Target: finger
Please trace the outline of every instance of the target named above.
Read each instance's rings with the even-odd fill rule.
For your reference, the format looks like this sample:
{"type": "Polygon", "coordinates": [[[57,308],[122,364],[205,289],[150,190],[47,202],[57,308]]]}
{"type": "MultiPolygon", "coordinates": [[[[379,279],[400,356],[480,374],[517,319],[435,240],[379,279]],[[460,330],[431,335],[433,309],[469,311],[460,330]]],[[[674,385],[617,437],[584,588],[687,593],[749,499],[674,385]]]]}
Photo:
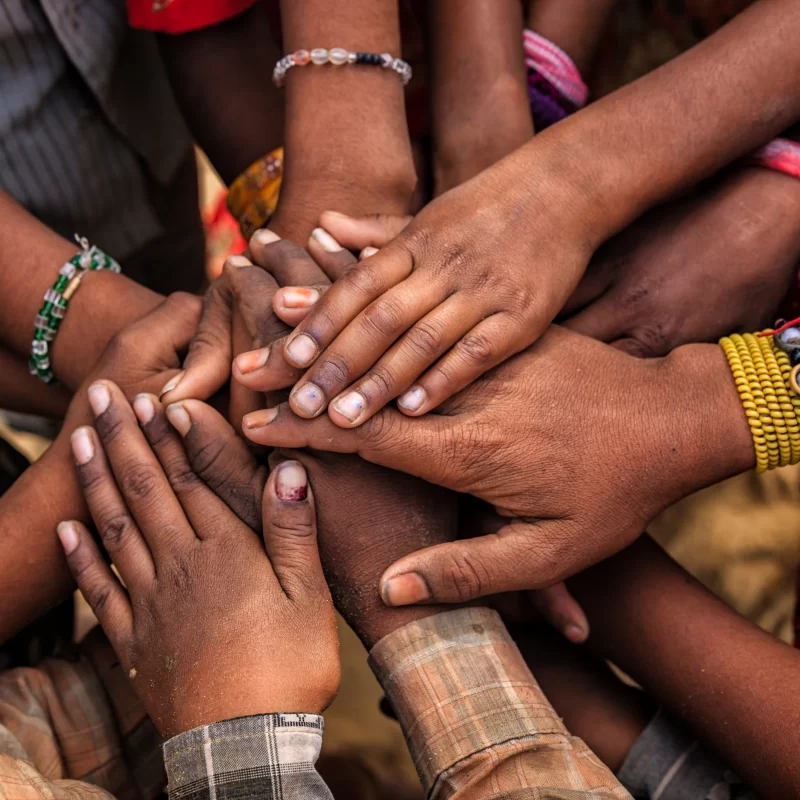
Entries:
{"type": "Polygon", "coordinates": [[[273,299],[273,308],[278,318],[291,327],[298,325],[308,314],[311,309],[328,289],[328,285],[301,287],[290,286],[279,289],[273,299]]]}
{"type": "MultiPolygon", "coordinates": [[[[317,357],[352,320],[372,302],[410,275],[413,267],[410,253],[398,246],[389,246],[385,250],[373,257],[361,262],[338,281],[320,300],[290,338],[285,352],[288,360],[296,367],[309,367],[317,357]]],[[[291,281],[295,284],[313,285],[319,281],[291,281]]]]}
{"type": "Polygon", "coordinates": [[[610,342],[624,335],[628,326],[625,310],[614,299],[614,292],[603,295],[586,308],[563,322],[563,326],[576,332],[603,342],[610,342]]]}
{"type": "Polygon", "coordinates": [[[312,232],[306,246],[308,252],[332,282],[338,280],[357,263],[357,259],[350,251],[346,249],[329,233],[321,228],[315,228],[312,232]]]}
{"type": "Polygon", "coordinates": [[[320,221],[320,226],[332,236],[342,246],[350,250],[359,251],[369,246],[379,248],[383,247],[387,244],[406,228],[413,218],[412,216],[376,214],[358,218],[351,217],[332,211],[326,211],[321,214],[320,221]]]}
{"type": "Polygon", "coordinates": [[[125,504],[153,555],[157,572],[159,560],[171,558],[176,548],[195,542],[196,537],[162,469],[140,429],[132,409],[119,388],[109,380],[91,384],[88,391],[89,400],[95,419],[95,427],[125,504]]]}
{"type": "MultiPolygon", "coordinates": [[[[292,393],[290,401],[293,410],[300,416],[313,417],[323,412],[330,401],[361,376],[410,328],[445,300],[443,289],[417,272],[400,285],[391,289],[356,317],[316,361],[306,373],[292,393]]],[[[326,301],[357,270],[356,269],[329,290],[297,330],[302,329],[311,323],[312,316],[325,305],[326,301]]],[[[289,353],[298,341],[297,335],[290,335],[285,349],[290,363],[298,361],[289,353]]],[[[354,408],[340,409],[343,416],[355,418],[358,410],[354,408]]],[[[308,336],[300,336],[301,347],[308,336]]],[[[327,311],[322,314],[327,317],[331,312],[327,311]]]]}
{"type": "Polygon", "coordinates": [[[419,477],[433,483],[460,491],[461,487],[448,462],[452,449],[448,441],[463,422],[459,414],[448,416],[430,415],[421,419],[412,420],[391,408],[384,409],[360,427],[348,430],[336,426],[327,415],[307,421],[296,416],[285,403],[275,408],[261,410],[248,415],[243,421],[243,432],[247,438],[257,443],[277,448],[310,448],[322,451],[359,454],[365,460],[419,477]]]}
{"type": "Polygon", "coordinates": [[[437,545],[414,553],[395,562],[381,577],[381,595],[388,606],[416,604],[466,602],[479,597],[505,592],[549,586],[563,578],[563,562],[558,561],[558,536],[564,529],[556,522],[547,525],[546,534],[543,525],[518,521],[508,525],[496,534],[437,545]]]}
{"type": "MultiPolygon", "coordinates": [[[[225,273],[230,285],[234,309],[233,322],[235,335],[236,315],[240,317],[240,329],[252,343],[248,349],[265,345],[287,334],[290,329],[272,313],[272,307],[278,286],[274,278],[260,267],[249,265],[236,268],[226,267],[225,273]]],[[[237,345],[241,343],[233,342],[233,356],[237,355],[237,345]]]]}
{"type": "Polygon", "coordinates": [[[251,529],[260,532],[262,523],[261,506],[263,490],[267,479],[267,469],[259,465],[247,446],[221,414],[206,404],[195,400],[187,400],[166,409],[168,418],[183,440],[187,459],[193,470],[214,493],[251,529]]]}
{"type": "Polygon", "coordinates": [[[410,330],[361,378],[332,400],[328,412],[332,420],[343,427],[351,427],[362,424],[388,403],[406,390],[434,363],[478,322],[479,318],[466,302],[455,296],[448,299],[412,326],[410,330]]]}
{"type": "Polygon", "coordinates": [[[292,285],[315,285],[329,283],[325,273],[302,247],[288,240],[281,239],[271,231],[263,230],[255,232],[250,242],[250,249],[255,263],[269,273],[276,281],[279,286],[292,285]]]}
{"type": "Polygon", "coordinates": [[[149,547],[131,516],[118,489],[102,447],[95,431],[89,427],[80,427],[71,434],[71,447],[80,482],[90,513],[107,553],[119,571],[120,576],[127,586],[134,587],[155,577],[154,561],[149,547]]]}
{"type": "Polygon", "coordinates": [[[241,354],[234,359],[232,371],[232,377],[253,391],[262,392],[269,392],[290,387],[296,384],[302,375],[303,371],[288,364],[283,355],[283,349],[286,339],[283,338],[264,348],[241,354]]]}
{"type": "MultiPolygon", "coordinates": [[[[241,421],[245,415],[264,406],[264,397],[237,381],[233,381],[230,386],[228,417],[237,433],[241,431],[241,421]]],[[[232,330],[234,354],[251,351],[254,346],[258,344],[248,332],[241,314],[237,306],[234,311],[232,330]]],[[[269,304],[266,309],[269,316],[273,317],[269,304]]]]}
{"type": "Polygon", "coordinates": [[[270,475],[264,490],[262,511],[264,540],[266,549],[275,573],[285,592],[292,598],[301,593],[313,597],[328,595],[328,588],[322,570],[318,548],[315,506],[304,467],[298,461],[285,461],[277,466],[270,475]]]}
{"type": "Polygon", "coordinates": [[[571,594],[563,582],[559,582],[553,586],[533,592],[531,600],[543,618],[571,642],[575,644],[581,644],[587,640],[590,632],[588,620],[581,607],[571,594]]]}
{"type": "Polygon", "coordinates": [[[518,330],[503,313],[491,315],[479,323],[456,342],[450,351],[445,355],[412,386],[398,398],[398,408],[409,416],[419,416],[432,410],[476,380],[483,374],[504,361],[529,344],[526,338],[520,338],[518,330]]]}
{"type": "Polygon", "coordinates": [[[188,417],[181,404],[170,405],[173,424],[169,422],[163,406],[155,395],[141,394],[134,399],[133,408],[145,436],[158,460],[194,531],[200,539],[211,538],[214,532],[224,529],[224,520],[231,512],[224,502],[206,485],[192,468],[177,430],[178,426],[185,427],[188,417]]]}
{"type": "Polygon", "coordinates": [[[119,650],[122,643],[132,635],[133,617],[131,605],[128,595],[103,559],[97,546],[89,532],[79,521],[68,521],[58,524],[57,532],[70,570],[81,592],[115,649],[119,650]]]}
{"type": "MultiPolygon", "coordinates": [[[[231,330],[232,298],[228,281],[223,275],[214,282],[204,296],[202,314],[183,364],[183,370],[164,385],[160,394],[166,404],[188,397],[208,398],[218,391],[229,380],[231,353],[231,330]]],[[[227,261],[246,262],[242,256],[231,256],[227,261]]]]}

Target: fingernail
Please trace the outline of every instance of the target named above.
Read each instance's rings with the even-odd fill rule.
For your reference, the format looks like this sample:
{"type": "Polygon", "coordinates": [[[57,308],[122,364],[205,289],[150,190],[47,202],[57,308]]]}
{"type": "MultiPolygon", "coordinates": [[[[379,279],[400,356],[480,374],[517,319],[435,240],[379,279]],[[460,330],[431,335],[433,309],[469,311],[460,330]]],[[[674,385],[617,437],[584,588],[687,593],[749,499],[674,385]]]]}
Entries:
{"type": "Polygon", "coordinates": [[[99,416],[106,411],[110,404],[110,393],[107,387],[101,383],[97,383],[90,386],[88,390],[88,399],[95,416],[99,416]]]}
{"type": "Polygon", "coordinates": [[[236,268],[240,268],[249,266],[253,265],[251,261],[245,257],[241,255],[231,255],[226,259],[225,264],[232,267],[236,268]]]}
{"type": "Polygon", "coordinates": [[[300,334],[293,339],[287,346],[285,352],[296,366],[305,367],[312,363],[316,356],[318,351],[318,347],[315,341],[309,336],[305,334],[300,334]]]}
{"type": "Polygon", "coordinates": [[[334,216],[334,217],[342,219],[350,219],[350,216],[337,211],[327,210],[323,212],[326,215],[334,216]]]}
{"type": "Polygon", "coordinates": [[[324,408],[326,401],[325,396],[320,388],[312,383],[306,383],[301,386],[292,393],[291,398],[293,404],[298,406],[307,413],[314,415],[318,413],[324,408]]]}
{"type": "Polygon", "coordinates": [[[370,257],[378,252],[378,248],[371,246],[367,246],[361,251],[359,256],[359,260],[363,260],[370,257]]]}
{"type": "Polygon", "coordinates": [[[386,580],[382,587],[382,598],[384,603],[389,606],[401,606],[419,603],[430,599],[430,591],[421,575],[412,572],[386,580]]]}
{"type": "Polygon", "coordinates": [[[161,397],[165,394],[175,389],[179,384],[183,378],[186,372],[181,371],[166,383],[162,389],[159,396],[161,397]]]}
{"type": "Polygon", "coordinates": [[[575,644],[580,644],[585,642],[588,637],[588,631],[576,624],[569,624],[564,629],[563,634],[569,641],[575,644]]]}
{"type": "Polygon", "coordinates": [[[79,546],[79,535],[74,525],[70,522],[60,522],[57,527],[57,534],[65,554],[68,556],[79,546]]]}
{"type": "Polygon", "coordinates": [[[421,387],[417,386],[411,388],[399,397],[397,402],[400,407],[411,412],[415,412],[419,410],[427,399],[426,391],[421,387]]]}
{"type": "Polygon", "coordinates": [[[92,436],[87,427],[80,427],[73,432],[71,436],[71,446],[75,459],[79,465],[84,465],[90,461],[94,455],[94,444],[92,436]]]}
{"type": "Polygon", "coordinates": [[[287,462],[279,465],[275,483],[276,494],[281,501],[299,502],[305,500],[307,496],[308,481],[305,469],[298,462],[287,462]]]}
{"type": "Polygon", "coordinates": [[[250,430],[263,427],[271,423],[278,416],[278,408],[258,410],[245,415],[242,420],[243,428],[250,430]]]}
{"type": "Polygon", "coordinates": [[[235,362],[241,374],[246,374],[256,370],[266,365],[270,351],[269,346],[258,350],[251,351],[241,354],[235,358],[235,362]]]}
{"type": "Polygon", "coordinates": [[[155,414],[155,408],[150,395],[146,394],[139,394],[134,398],[133,405],[134,412],[141,425],[147,425],[153,418],[155,414]]]}
{"type": "Polygon", "coordinates": [[[280,240],[280,237],[272,231],[267,229],[261,229],[256,231],[251,238],[251,243],[255,243],[264,246],[280,240]]]}
{"type": "Polygon", "coordinates": [[[325,251],[332,253],[341,252],[343,249],[341,245],[328,232],[321,228],[315,228],[311,234],[311,238],[315,240],[325,251]]]}
{"type": "Polygon", "coordinates": [[[305,288],[292,287],[282,289],[280,302],[283,308],[306,308],[312,306],[319,300],[320,294],[318,290],[305,288]]]}
{"type": "Polygon", "coordinates": [[[355,422],[362,414],[366,405],[366,399],[360,392],[352,391],[340,397],[333,401],[333,407],[351,422],[355,422]]]}
{"type": "Polygon", "coordinates": [[[168,419],[171,424],[179,433],[182,437],[186,436],[191,428],[192,424],[191,418],[185,408],[181,403],[174,403],[166,407],[166,414],[168,419]]]}

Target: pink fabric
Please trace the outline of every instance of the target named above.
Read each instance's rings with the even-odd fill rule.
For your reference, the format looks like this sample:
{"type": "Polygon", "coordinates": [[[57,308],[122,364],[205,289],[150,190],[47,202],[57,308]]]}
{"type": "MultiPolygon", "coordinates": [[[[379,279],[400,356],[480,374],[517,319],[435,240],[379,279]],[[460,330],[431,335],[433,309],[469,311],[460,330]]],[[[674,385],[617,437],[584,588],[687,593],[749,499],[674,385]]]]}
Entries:
{"type": "Polygon", "coordinates": [[[776,138],[754,153],[753,160],[759,165],[782,172],[800,179],[800,143],[785,138],[776,138]]]}
{"type": "Polygon", "coordinates": [[[572,59],[560,48],[552,42],[527,28],[524,32],[524,48],[526,65],[544,77],[568,100],[575,106],[580,107],[584,106],[588,98],[589,91],[572,59]]]}

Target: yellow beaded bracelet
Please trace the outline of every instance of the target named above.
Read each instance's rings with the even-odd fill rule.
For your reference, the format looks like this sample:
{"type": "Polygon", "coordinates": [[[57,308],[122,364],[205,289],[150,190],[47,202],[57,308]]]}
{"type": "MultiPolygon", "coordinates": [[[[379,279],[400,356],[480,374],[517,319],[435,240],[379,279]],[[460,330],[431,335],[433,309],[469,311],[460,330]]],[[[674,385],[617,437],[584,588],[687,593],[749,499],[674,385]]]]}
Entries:
{"type": "Polygon", "coordinates": [[[719,343],[726,355],[749,423],[756,456],[756,473],[800,462],[800,397],[792,387],[792,366],[788,355],[776,345],[770,331],[765,331],[766,336],[732,334],[721,339],[719,343]]]}
{"type": "Polygon", "coordinates": [[[248,241],[252,234],[267,223],[277,208],[283,172],[283,148],[279,147],[253,164],[232,182],[227,195],[227,207],[239,224],[243,237],[248,241]]]}

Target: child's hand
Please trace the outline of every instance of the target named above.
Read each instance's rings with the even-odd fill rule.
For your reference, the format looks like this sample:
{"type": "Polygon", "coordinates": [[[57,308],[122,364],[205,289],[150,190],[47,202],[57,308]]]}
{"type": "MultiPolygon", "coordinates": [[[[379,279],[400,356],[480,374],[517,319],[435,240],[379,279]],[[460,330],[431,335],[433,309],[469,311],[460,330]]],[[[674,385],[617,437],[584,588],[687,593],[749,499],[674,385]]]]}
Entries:
{"type": "MultiPolygon", "coordinates": [[[[551,203],[523,204],[513,186],[497,187],[493,169],[432,202],[387,246],[354,267],[321,297],[287,341],[285,357],[294,367],[309,368],[292,393],[292,409],[302,417],[316,417],[327,408],[334,423],[347,428],[362,424],[395,397],[402,412],[414,416],[427,413],[488,370],[534,342],[558,312],[582,274],[591,253],[587,233],[567,209],[553,213],[560,203],[554,196],[551,203]]],[[[330,226],[331,214],[323,215],[323,224],[330,226]]]]}
{"type": "Polygon", "coordinates": [[[87,530],[78,522],[61,523],[58,532],[71,570],[153,720],[164,737],[232,717],[277,712],[321,713],[336,695],[340,675],[337,637],[332,604],[319,560],[314,503],[303,466],[296,462],[281,463],[267,480],[263,495],[263,539],[254,533],[197,475],[187,460],[180,438],[169,424],[155,395],[139,395],[134,402],[136,416],[116,384],[101,381],[88,389],[96,426],[79,428],[72,436],[73,452],[86,499],[102,541],[126,588],[114,576],[87,530]],[[150,445],[138,427],[136,417],[147,432],[150,445]]]}

